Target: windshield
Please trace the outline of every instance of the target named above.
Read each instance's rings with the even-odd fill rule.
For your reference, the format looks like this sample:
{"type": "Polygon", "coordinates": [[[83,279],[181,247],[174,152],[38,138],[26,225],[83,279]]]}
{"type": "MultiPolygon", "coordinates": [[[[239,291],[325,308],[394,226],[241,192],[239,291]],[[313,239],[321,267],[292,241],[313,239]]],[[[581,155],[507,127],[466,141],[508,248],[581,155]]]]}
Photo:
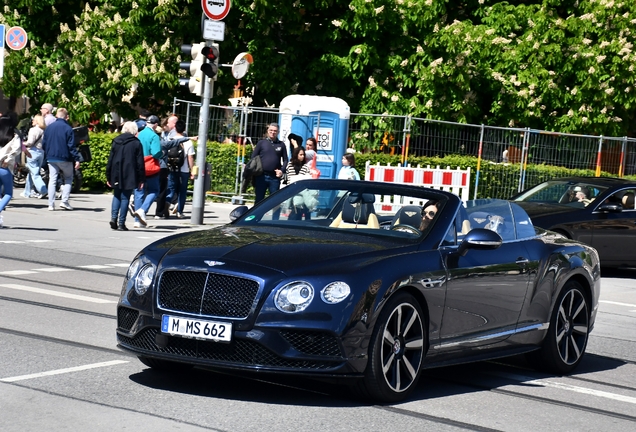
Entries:
{"type": "Polygon", "coordinates": [[[319,229],[340,230],[376,235],[410,238],[420,238],[434,228],[448,199],[447,195],[434,190],[421,187],[398,188],[394,185],[376,182],[326,180],[302,180],[287,186],[260,203],[237,220],[235,224],[242,226],[280,226],[304,229],[315,228],[319,229]]]}
{"type": "Polygon", "coordinates": [[[520,194],[514,201],[533,202],[537,202],[555,204],[560,204],[573,207],[586,207],[608,188],[585,181],[552,180],[540,184],[520,194]]]}

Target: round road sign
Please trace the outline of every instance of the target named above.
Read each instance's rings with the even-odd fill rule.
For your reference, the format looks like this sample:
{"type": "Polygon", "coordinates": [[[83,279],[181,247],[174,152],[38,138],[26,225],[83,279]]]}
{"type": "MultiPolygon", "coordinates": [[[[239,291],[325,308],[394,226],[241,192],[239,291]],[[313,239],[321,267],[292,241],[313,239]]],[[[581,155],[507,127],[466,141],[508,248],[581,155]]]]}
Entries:
{"type": "Polygon", "coordinates": [[[202,8],[205,15],[212,20],[217,21],[223,20],[228,14],[230,9],[231,4],[231,0],[201,0],[202,8]]]}
{"type": "Polygon", "coordinates": [[[15,26],[8,29],[6,36],[6,45],[10,48],[14,50],[19,50],[23,49],[26,45],[28,40],[26,32],[23,28],[18,26],[15,26]]]}

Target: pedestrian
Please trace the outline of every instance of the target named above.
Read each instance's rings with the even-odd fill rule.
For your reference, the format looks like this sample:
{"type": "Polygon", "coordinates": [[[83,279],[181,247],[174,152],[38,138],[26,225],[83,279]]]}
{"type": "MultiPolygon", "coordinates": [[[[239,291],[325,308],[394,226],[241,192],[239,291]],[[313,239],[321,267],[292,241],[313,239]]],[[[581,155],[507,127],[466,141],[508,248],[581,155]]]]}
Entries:
{"type": "Polygon", "coordinates": [[[13,173],[15,165],[15,158],[20,152],[22,145],[22,141],[20,137],[16,132],[15,128],[15,124],[12,118],[7,116],[2,116],[0,119],[0,228],[3,228],[3,212],[13,195],[13,173]]]}
{"type": "Polygon", "coordinates": [[[359,174],[355,168],[355,157],[353,153],[345,153],[342,158],[342,166],[338,174],[338,179],[360,180],[359,174]]]}
{"type": "Polygon", "coordinates": [[[168,192],[166,196],[166,203],[170,203],[176,198],[177,202],[171,213],[176,214],[177,218],[184,218],[183,213],[186,199],[189,180],[193,178],[192,171],[194,164],[194,156],[195,152],[193,143],[188,137],[184,136],[186,126],[184,120],[177,120],[175,124],[175,133],[174,137],[171,141],[165,142],[162,146],[166,154],[166,163],[170,171],[168,179],[168,192]]]}
{"type": "Polygon", "coordinates": [[[80,165],[80,156],[74,142],[74,135],[72,127],[68,123],[68,111],[64,108],[58,108],[56,114],[56,118],[55,122],[45,128],[42,145],[49,168],[48,203],[48,211],[55,211],[55,193],[58,175],[61,173],[63,180],[61,202],[60,207],[65,210],[74,210],[69,201],[74,174],[74,169],[79,169],[80,165]]]}
{"type": "Polygon", "coordinates": [[[28,198],[32,197],[37,198],[42,198],[46,197],[48,190],[41,176],[41,170],[44,160],[44,153],[42,149],[42,143],[44,132],[46,126],[44,118],[41,114],[36,114],[32,120],[32,126],[29,130],[27,139],[25,145],[27,149],[27,155],[26,164],[29,172],[26,178],[25,187],[22,196],[28,198]]]}
{"type": "Polygon", "coordinates": [[[107,185],[113,188],[113,197],[111,207],[111,215],[110,226],[112,230],[129,231],[125,224],[130,198],[134,190],[142,189],[145,181],[145,169],[142,144],[137,137],[138,131],[136,122],[125,122],[122,128],[122,134],[113,139],[106,169],[107,185]]]}
{"type": "Polygon", "coordinates": [[[143,153],[143,158],[146,166],[144,188],[137,188],[134,192],[134,210],[133,214],[135,218],[134,228],[139,228],[142,226],[147,226],[147,220],[146,215],[150,207],[154,202],[157,195],[160,191],[160,161],[163,155],[159,137],[154,129],[158,125],[160,121],[157,116],[151,115],[143,121],[143,127],[139,128],[141,120],[135,121],[136,125],[140,131],[137,136],[142,145],[143,153]]]}
{"type": "MultiPolygon", "coordinates": [[[[275,122],[268,125],[266,138],[259,140],[252,153],[252,157],[260,156],[263,170],[263,174],[254,178],[255,198],[256,204],[264,198],[267,190],[270,195],[279,190],[282,177],[283,177],[283,167],[287,167],[288,162],[287,151],[284,143],[278,139],[279,126],[275,122]]],[[[274,219],[277,219],[277,214],[274,214],[274,219]]]]}
{"type": "MultiPolygon", "coordinates": [[[[169,205],[166,207],[166,197],[168,193],[168,180],[170,171],[167,166],[165,158],[165,150],[163,156],[160,160],[160,171],[159,180],[160,184],[159,188],[159,192],[156,198],[155,219],[163,219],[169,217],[169,205]]],[[[163,146],[173,139],[176,133],[175,126],[178,117],[173,114],[161,122],[161,126],[160,139],[163,146]]]]}
{"type": "Polygon", "coordinates": [[[43,116],[45,124],[45,126],[48,126],[56,121],[56,117],[53,114],[53,105],[49,103],[43,103],[40,110],[42,116],[43,116]]]}
{"type": "Polygon", "coordinates": [[[311,137],[309,137],[306,141],[306,163],[310,165],[311,166],[313,165],[313,161],[316,156],[317,146],[317,142],[315,138],[311,137]]]}

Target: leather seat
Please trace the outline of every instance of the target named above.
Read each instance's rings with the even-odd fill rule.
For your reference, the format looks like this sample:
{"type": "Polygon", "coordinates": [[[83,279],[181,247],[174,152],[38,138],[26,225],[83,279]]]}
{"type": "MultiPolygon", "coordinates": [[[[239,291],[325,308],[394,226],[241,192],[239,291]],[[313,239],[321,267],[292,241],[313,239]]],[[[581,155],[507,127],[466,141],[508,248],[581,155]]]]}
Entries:
{"type": "Polygon", "coordinates": [[[371,194],[362,194],[362,196],[358,195],[352,195],[346,199],[343,204],[343,209],[330,225],[330,227],[339,228],[356,228],[379,229],[380,225],[376,215],[373,203],[375,200],[375,196],[371,194]]]}
{"type": "Polygon", "coordinates": [[[421,213],[422,209],[420,206],[408,205],[400,208],[396,213],[391,223],[391,228],[397,225],[408,225],[414,228],[419,229],[422,221],[421,213]]]}

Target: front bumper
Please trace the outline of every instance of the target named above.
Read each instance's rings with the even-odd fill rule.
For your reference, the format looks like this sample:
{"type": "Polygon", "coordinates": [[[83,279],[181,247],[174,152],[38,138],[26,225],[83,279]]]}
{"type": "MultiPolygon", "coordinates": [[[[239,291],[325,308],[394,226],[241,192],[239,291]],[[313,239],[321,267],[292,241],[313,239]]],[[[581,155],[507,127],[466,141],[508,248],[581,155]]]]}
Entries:
{"type": "Polygon", "coordinates": [[[163,334],[160,330],[160,320],[141,314],[136,310],[120,305],[118,309],[118,319],[117,336],[119,347],[136,355],[216,368],[241,369],[288,373],[359,376],[366,365],[366,359],[362,358],[349,359],[344,357],[342,343],[336,335],[326,331],[291,328],[254,328],[248,331],[235,331],[230,343],[201,340],[163,334]]]}

